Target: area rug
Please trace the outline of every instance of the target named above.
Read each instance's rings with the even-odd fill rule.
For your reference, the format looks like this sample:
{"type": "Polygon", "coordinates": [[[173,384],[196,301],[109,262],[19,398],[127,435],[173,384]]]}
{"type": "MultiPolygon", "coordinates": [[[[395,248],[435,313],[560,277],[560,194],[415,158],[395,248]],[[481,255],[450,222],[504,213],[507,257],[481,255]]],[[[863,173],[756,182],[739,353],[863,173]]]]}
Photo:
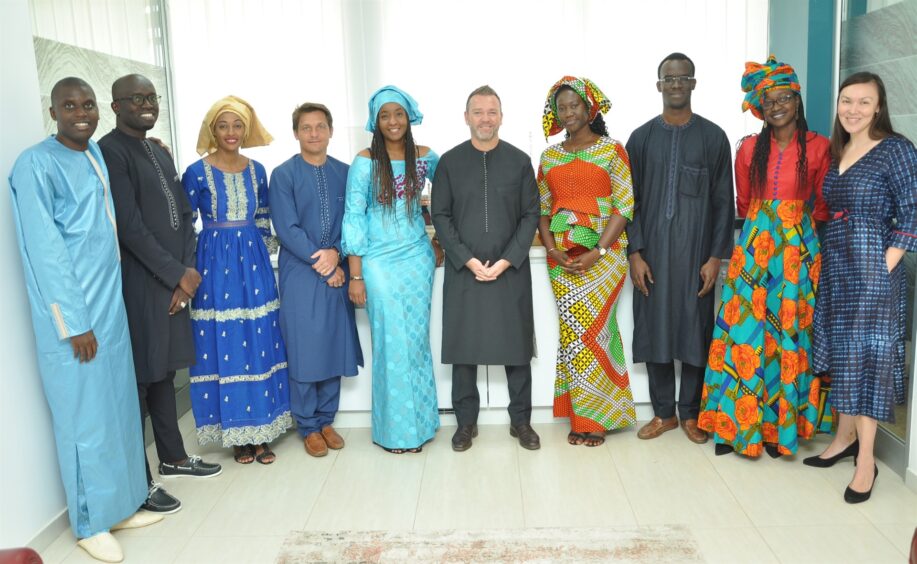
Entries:
{"type": "Polygon", "coordinates": [[[646,564],[651,563],[704,562],[694,538],[687,528],[676,526],[642,526],[636,527],[582,528],[540,528],[509,530],[381,531],[293,531],[286,537],[276,561],[281,564],[318,563],[588,563],[612,562],[646,564]]]}

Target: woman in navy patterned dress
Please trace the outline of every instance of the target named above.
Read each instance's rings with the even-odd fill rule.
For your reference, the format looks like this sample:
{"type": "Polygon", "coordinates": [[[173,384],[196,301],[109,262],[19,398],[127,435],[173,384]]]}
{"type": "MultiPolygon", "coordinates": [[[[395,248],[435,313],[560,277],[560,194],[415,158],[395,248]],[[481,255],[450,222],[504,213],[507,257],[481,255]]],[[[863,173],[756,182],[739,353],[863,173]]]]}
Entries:
{"type": "Polygon", "coordinates": [[[856,471],[844,497],[849,504],[868,500],[878,472],[872,452],[878,421],[894,421],[893,406],[904,401],[906,283],[904,268],[899,264],[906,251],[917,251],[917,151],[912,143],[892,130],[883,81],[875,74],[863,72],[849,76],[841,85],[837,105],[837,114],[831,140],[834,160],[824,182],[823,193],[831,214],[823,240],[824,270],[815,313],[814,371],[828,373],[832,380],[831,399],[840,414],[838,431],[833,441],[822,454],[803,461],[809,466],[826,467],[847,456],[856,456],[856,471]]]}
{"type": "Polygon", "coordinates": [[[251,106],[239,98],[229,96],[216,102],[203,120],[197,146],[198,153],[206,156],[188,167],[181,180],[196,216],[201,214],[204,225],[197,242],[197,268],[203,279],[193,300],[191,314],[197,360],[191,368],[191,402],[199,441],[202,445],[213,442],[234,449],[235,462],[271,464],[276,457],[268,445],[292,425],[286,355],[279,324],[279,303],[269,248],[277,246],[270,229],[267,175],[261,164],[240,154],[240,148],[266,145],[273,139],[262,126],[251,106]]]}

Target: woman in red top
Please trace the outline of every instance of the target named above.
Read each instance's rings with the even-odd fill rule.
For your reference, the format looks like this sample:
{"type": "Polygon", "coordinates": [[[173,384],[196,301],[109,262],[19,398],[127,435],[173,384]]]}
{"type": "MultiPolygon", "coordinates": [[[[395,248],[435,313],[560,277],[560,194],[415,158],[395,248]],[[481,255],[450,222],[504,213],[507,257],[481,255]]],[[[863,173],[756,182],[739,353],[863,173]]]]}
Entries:
{"type": "Polygon", "coordinates": [[[815,294],[821,265],[818,241],[813,222],[827,220],[827,209],[821,197],[821,186],[830,164],[829,140],[807,129],[797,76],[791,66],[777,62],[772,54],[765,64],[747,63],[741,86],[747,94],[742,107],[765,121],[761,133],[744,138],[736,156],[737,212],[746,220],[731,260],[708,356],[698,427],[713,433],[717,455],[733,451],[756,458],[764,449],[773,457],[797,452],[797,437],[812,438],[816,431],[830,431],[834,420],[825,408],[826,388],[809,366],[815,294]]]}

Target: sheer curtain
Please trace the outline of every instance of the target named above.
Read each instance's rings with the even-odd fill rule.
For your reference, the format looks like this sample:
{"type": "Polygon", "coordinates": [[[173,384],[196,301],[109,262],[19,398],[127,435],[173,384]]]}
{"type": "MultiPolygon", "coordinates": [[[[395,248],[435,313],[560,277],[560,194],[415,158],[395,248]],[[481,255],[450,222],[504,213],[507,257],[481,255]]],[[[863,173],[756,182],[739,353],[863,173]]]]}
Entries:
{"type": "Polygon", "coordinates": [[[173,79],[179,139],[180,167],[195,160],[194,146],[201,120],[213,100],[230,93],[251,101],[276,140],[270,147],[245,151],[270,169],[298,151],[289,116],[296,105],[307,100],[326,103],[334,115],[335,134],[328,152],[347,163],[370,139],[364,131],[368,95],[380,86],[393,83],[413,94],[425,115],[424,124],[415,130],[415,139],[441,153],[468,137],[462,114],[468,92],[487,82],[501,94],[505,114],[501,137],[528,152],[535,160],[546,145],[541,129],[541,114],[547,89],[563,74],[585,75],[597,82],[614,104],[607,119],[611,135],[625,142],[632,130],[661,111],[661,99],[655,88],[657,63],[671,51],[683,51],[696,62],[698,82],[693,101],[694,110],[721,125],[733,141],[761,125],[741,113],[740,77],[747,59],[762,60],[767,56],[767,0],[652,0],[640,2],[597,0],[467,0],[463,1],[395,0],[234,0],[182,0],[169,2],[173,79]]]}

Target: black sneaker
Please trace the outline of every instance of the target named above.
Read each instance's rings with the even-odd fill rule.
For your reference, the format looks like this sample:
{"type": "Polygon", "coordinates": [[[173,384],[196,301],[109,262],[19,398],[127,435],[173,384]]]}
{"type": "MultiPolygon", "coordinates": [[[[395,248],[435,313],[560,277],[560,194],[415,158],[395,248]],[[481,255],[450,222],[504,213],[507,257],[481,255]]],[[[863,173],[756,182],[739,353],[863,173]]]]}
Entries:
{"type": "Polygon", "coordinates": [[[181,509],[182,505],[180,501],[172,496],[157,483],[152,483],[149,490],[148,497],[145,502],[141,505],[140,509],[159,514],[170,514],[175,513],[181,509]]]}
{"type": "Polygon", "coordinates": [[[198,456],[189,456],[187,460],[184,464],[173,464],[160,462],[158,469],[160,477],[166,479],[185,477],[202,478],[208,478],[218,476],[222,471],[221,465],[214,463],[209,463],[205,462],[198,456]]]}

